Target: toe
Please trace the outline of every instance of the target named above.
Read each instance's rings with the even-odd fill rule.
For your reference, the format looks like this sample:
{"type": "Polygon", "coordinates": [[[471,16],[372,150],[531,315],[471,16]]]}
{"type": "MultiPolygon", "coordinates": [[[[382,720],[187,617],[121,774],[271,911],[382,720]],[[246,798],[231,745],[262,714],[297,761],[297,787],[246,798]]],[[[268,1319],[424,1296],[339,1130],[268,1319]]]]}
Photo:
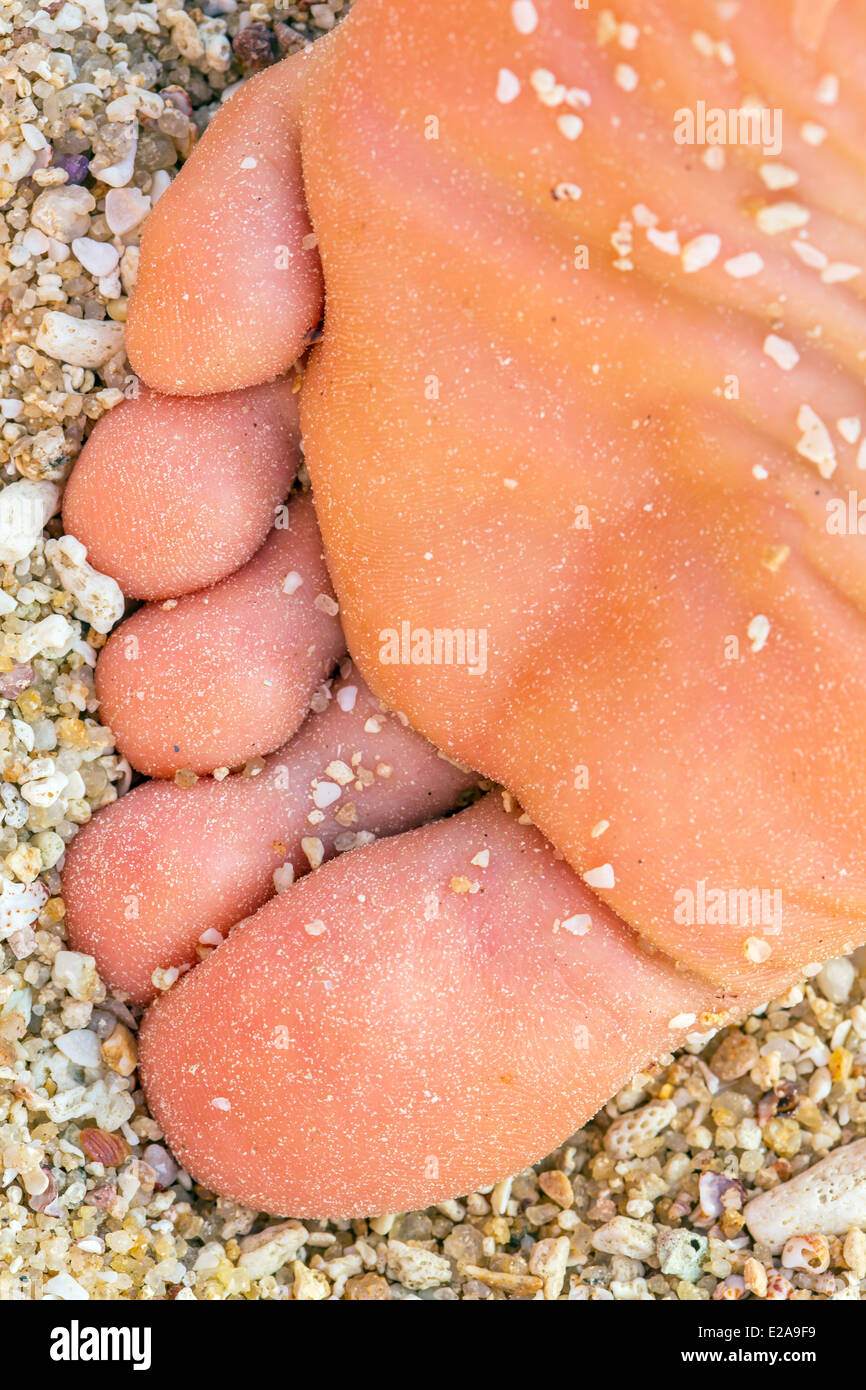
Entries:
{"type": "Polygon", "coordinates": [[[106,645],[96,669],[96,687],[104,718],[114,732],[117,745],[135,768],[153,777],[171,777],[179,768],[202,774],[222,765],[236,767],[255,755],[270,753],[296,731],[308,709],[311,692],[345,650],[310,498],[304,497],[290,504],[286,528],[276,527],[258,554],[235,574],[210,589],[165,604],[144,606],[119,628],[106,645]]]}
{"type": "Polygon", "coordinates": [[[557,856],[534,828],[505,813],[497,794],[464,813],[338,859],[267,905],[150,1010],[141,1032],[141,1068],[151,1107],[174,1150],[200,1182],[255,1207],[282,1213],[330,1215],[417,1208],[495,1180],[549,1151],[648,1059],[681,1042],[713,1002],[706,988],[635,947],[635,938],[557,856]]]}
{"type": "Polygon", "coordinates": [[[65,529],[86,544],[91,564],[114,577],[128,597],[152,600],[190,593],[218,582],[247,562],[263,543],[297,472],[299,441],[297,399],[290,380],[199,400],[160,396],[145,389],[104,416],[92,432],[66,487],[63,510],[65,529]]]}
{"type": "Polygon", "coordinates": [[[207,778],[186,789],[172,782],[152,781],[136,788],[84,826],[70,846],[62,878],[72,947],[96,958],[102,978],[138,1002],[146,1002],[155,995],[154,970],[194,965],[234,924],[260,907],[275,891],[275,870],[281,887],[335,853],[411,827],[448,812],[477,778],[459,770],[394,715],[388,715],[351,670],[335,687],[325,712],[312,714],[291,744],[269,756],[259,776],[234,775],[221,782],[207,778]]]}
{"type": "Polygon", "coordinates": [[[258,76],[235,93],[213,121],[177,180],[159,201],[142,238],[140,269],[127,330],[127,348],[133,367],[154,389],[179,394],[215,393],[266,381],[286,372],[302,351],[306,335],[320,318],[322,295],[321,271],[304,199],[297,131],[298,87],[306,59],[301,54],[258,76]]]}

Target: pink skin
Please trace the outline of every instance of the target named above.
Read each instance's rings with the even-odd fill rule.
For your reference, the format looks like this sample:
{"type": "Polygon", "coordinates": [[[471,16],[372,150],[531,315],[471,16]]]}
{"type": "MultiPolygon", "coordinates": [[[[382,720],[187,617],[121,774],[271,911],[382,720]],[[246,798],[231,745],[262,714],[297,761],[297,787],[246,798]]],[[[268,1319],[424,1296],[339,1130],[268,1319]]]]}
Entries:
{"type": "MultiPolygon", "coordinates": [[[[321,313],[321,281],[303,201],[299,147],[328,283],[328,321],[302,386],[307,456],[353,651],[374,686],[432,736],[510,786],[574,867],[493,798],[459,816],[342,856],[266,905],[148,1012],[141,1034],[141,1071],[153,1112],[190,1172],[220,1192],[276,1212],[331,1214],[425,1205],[510,1172],[548,1151],[648,1060],[784,989],[807,961],[839,952],[863,924],[863,537],[830,538],[823,523],[827,496],[857,482],[856,453],[844,448],[831,486],[795,451],[797,406],[815,398],[828,419],[862,414],[862,291],[826,283],[794,257],[792,236],[757,235],[755,208],[785,198],[759,182],[759,152],[728,150],[722,175],[670,142],[669,110],[708,94],[725,106],[756,90],[787,108],[811,235],[833,258],[862,264],[861,18],[852,0],[827,8],[811,49],[796,35],[809,1],[763,0],[735,20],[735,68],[696,55],[691,32],[721,24],[710,0],[625,0],[617,14],[641,25],[638,91],[624,94],[614,74],[624,55],[566,0],[537,0],[538,34],[516,38],[508,4],[359,1],[347,25],[315,52],[254,79],[222,112],[148,225],[128,338],[133,365],[154,388],[192,394],[225,391],[285,372],[321,313]],[[634,275],[612,269],[610,232],[640,197],[685,238],[714,220],[727,252],[761,246],[765,278],[734,282],[719,260],[691,279],[635,230],[634,275]],[[497,661],[483,687],[456,668],[383,668],[376,658],[384,619],[412,614],[432,624],[490,625],[497,661]],[[702,879],[784,887],[784,929],[762,962],[743,929],[677,921],[672,889],[702,879]],[[529,100],[526,73],[549,65],[594,93],[580,142],[562,143],[549,108],[529,100]],[[802,350],[798,373],[782,374],[761,346],[779,318],[802,350]],[[500,64],[520,65],[525,101],[500,111],[493,94],[500,64]],[[815,106],[815,86],[824,72],[840,72],[843,98],[830,112],[815,106]],[[805,115],[826,119],[829,139],[819,152],[796,135],[805,115]],[[584,544],[571,521],[576,497],[603,521],[584,544]],[[751,617],[770,613],[773,637],[760,653],[746,640],[751,617]],[[615,862],[616,881],[591,892],[576,871],[615,862]],[[551,198],[551,182],[573,174],[584,188],[580,201],[551,198]],[[571,260],[578,236],[593,249],[577,294],[571,260]],[[722,667],[721,640],[730,631],[744,644],[738,663],[722,667]],[[435,408],[421,389],[432,353],[441,390],[435,408]],[[719,394],[726,372],[749,384],[735,404],[719,394]],[[763,564],[770,541],[791,549],[779,573],[763,564]],[[446,137],[427,144],[423,124],[435,105],[446,137]]],[[[305,608],[285,645],[279,598],[259,570],[286,540],[272,538],[243,572],[172,610],[143,610],[110,641],[99,667],[105,709],[132,761],[153,771],[235,762],[290,736],[325,665],[316,609],[305,608]],[[122,645],[140,634],[148,657],[134,675],[122,645]]],[[[122,971],[131,924],[87,901],[71,850],[67,889],[73,930],[122,971]]],[[[174,872],[147,923],[175,920],[210,890],[174,872]]],[[[118,862],[133,865],[148,819],[135,812],[163,788],[130,797],[118,862]]],[[[171,865],[170,819],[145,854],[171,865]]],[[[200,919],[170,938],[194,952],[200,919]]],[[[193,841],[189,853],[211,873],[210,844],[193,841]]]]}
{"type": "Polygon", "coordinates": [[[501,1177],[513,1167],[516,1146],[526,1159],[540,1158],[568,1133],[578,1110],[595,1109],[647,1056],[680,1044],[691,1027],[677,1017],[712,1005],[712,991],[638,948],[632,932],[601,904],[534,828],[505,813],[498,792],[481,803],[451,819],[358,850],[326,866],[268,904],[235,931],[220,949],[152,1007],[140,1033],[140,1064],[148,1096],[175,1153],[209,1186],[251,1205],[301,1215],[411,1209],[501,1177]],[[593,926],[584,936],[554,926],[575,914],[589,915],[593,926]],[[479,883],[476,893],[453,891],[453,878],[479,883]],[[473,866],[470,859],[487,848],[489,867],[473,866]]]}
{"type": "Polygon", "coordinates": [[[207,158],[188,162],[183,180],[174,182],[160,200],[160,214],[148,227],[148,255],[142,260],[137,292],[148,299],[159,328],[159,349],[155,354],[144,317],[130,318],[125,341],[132,365],[155,390],[180,394],[224,392],[249,383],[249,362],[256,360],[255,382],[266,382],[289,371],[303,349],[308,332],[320,316],[323,290],[321,269],[304,197],[300,153],[297,140],[298,83],[305,60],[278,67],[238,91],[214,119],[207,132],[207,158]],[[278,72],[279,104],[261,103],[261,82],[272,85],[278,72]],[[187,310],[192,303],[208,307],[192,320],[187,310]],[[189,363],[188,373],[178,366],[181,358],[189,363]]]}
{"type": "Polygon", "coordinates": [[[190,967],[198,962],[200,936],[209,929],[222,935],[264,903],[274,892],[273,872],[288,862],[298,878],[311,867],[300,841],[307,836],[320,840],[324,858],[333,857],[338,837],[361,831],[384,837],[449,812],[478,779],[444,759],[429,743],[382,709],[356,673],[351,672],[333,687],[333,697],[324,713],[311,714],[291,743],[271,754],[259,776],[234,775],[221,782],[206,777],[188,789],[160,780],[140,785],[85,826],[70,846],[64,871],[70,938],[76,949],[95,956],[101,974],[140,1004],[154,998],[153,971],[170,966],[190,967]],[[361,753],[355,779],[341,786],[327,770],[336,759],[348,765],[361,753]],[[313,792],[316,781],[342,792],[318,817],[313,792]],[[354,805],[358,819],[337,821],[334,814],[354,805]],[[358,768],[373,776],[369,785],[358,785],[358,768]]]}
{"type": "Polygon", "coordinates": [[[308,708],[311,689],[327,675],[345,648],[337,617],[316,604],[333,598],[310,500],[300,497],[289,508],[287,529],[275,529],[256,556],[237,573],[208,590],[179,599],[174,607],[153,604],[139,610],[109,639],[97,667],[97,689],[104,717],[115,733],[118,747],[139,771],[166,778],[181,768],[205,774],[222,765],[235,769],[252,756],[274,751],[298,728],[308,708]],[[285,593],[284,582],[292,572],[303,579],[296,592],[285,593]]]}
{"type": "Polygon", "coordinates": [[[197,400],[160,396],[142,387],[139,397],[122,403],[97,423],[77,462],[63,498],[64,528],[86,545],[90,564],[116,578],[127,597],[154,601],[193,592],[227,577],[249,560],[262,545],[297,473],[299,442],[297,396],[290,380],[250,390],[197,400]]]}

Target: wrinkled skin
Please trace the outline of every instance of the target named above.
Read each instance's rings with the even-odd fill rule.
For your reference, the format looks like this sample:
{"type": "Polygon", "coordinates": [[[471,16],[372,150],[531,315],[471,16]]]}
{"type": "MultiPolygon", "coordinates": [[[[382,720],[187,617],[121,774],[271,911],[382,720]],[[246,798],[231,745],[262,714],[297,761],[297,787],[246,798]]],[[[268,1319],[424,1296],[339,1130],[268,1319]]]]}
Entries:
{"type": "MultiPolygon", "coordinates": [[[[721,174],[671,139],[671,111],[698,101],[727,106],[764,85],[786,114],[826,69],[862,86],[864,51],[851,32],[854,6],[842,7],[820,61],[797,51],[780,20],[790,5],[764,6],[729,27],[740,80],[714,61],[690,62],[690,31],[706,19],[707,5],[634,7],[636,21],[654,25],[632,56],[647,77],[630,95],[612,84],[612,69],[629,54],[594,41],[595,18],[564,3],[545,7],[533,38],[518,44],[505,6],[489,6],[483,47],[467,62],[456,6],[436,6],[445,41],[431,46],[424,14],[388,29],[379,5],[356,16],[354,51],[334,46],[304,115],[306,186],[329,287],[327,331],[302,391],[302,423],[319,516],[350,647],[376,689],[434,741],[507,786],[578,872],[598,861],[590,829],[605,817],[604,855],[617,875],[604,900],[648,940],[725,988],[752,988],[755,971],[744,958],[741,929],[684,929],[672,919],[673,893],[701,876],[713,884],[781,888],[785,923],[767,967],[767,983],[863,934],[866,656],[864,540],[827,536],[824,500],[857,485],[856,449],[839,445],[840,464],[828,482],[796,452],[798,406],[809,402],[826,421],[863,414],[863,304],[849,288],[826,286],[790,252],[791,235],[763,236],[746,206],[766,192],[754,171],[762,155],[733,149],[721,174]],[[380,666],[378,633],[406,617],[415,625],[488,629],[489,673],[473,680],[463,668],[380,666]],[[685,241],[707,231],[722,236],[722,256],[692,276],[635,231],[634,272],[611,270],[610,234],[642,202],[685,241]],[[532,93],[499,110],[491,98],[497,67],[550,68],[559,82],[591,91],[583,134],[570,144],[532,93]],[[801,365],[787,374],[761,353],[765,333],[781,319],[780,334],[800,346],[801,365]],[[758,248],[767,270],[739,285],[722,270],[722,260],[758,248]],[[765,648],[753,654],[746,630],[757,613],[772,624],[765,648]],[[793,553],[777,574],[761,564],[765,548],[786,544],[793,553]],[[552,200],[551,188],[565,178],[583,187],[579,202],[552,200]],[[425,113],[442,112],[439,141],[423,143],[425,113]],[[739,401],[713,395],[732,372],[740,381],[739,401]],[[574,242],[589,246],[589,269],[573,269],[574,242]],[[386,239],[391,253],[377,274],[365,271],[386,239]],[[363,508],[352,504],[357,477],[369,478],[363,508]],[[575,529],[577,508],[587,507],[591,530],[575,529]],[[438,400],[427,399],[425,379],[438,374],[438,400]],[[461,96],[469,82],[477,97],[461,115],[461,96]],[[649,75],[672,74],[649,95],[649,75]]],[[[803,172],[793,196],[815,210],[808,233],[834,259],[866,264],[859,161],[843,128],[818,152],[789,135],[784,152],[803,172]]]]}
{"type": "MultiPolygon", "coordinates": [[[[324,548],[349,647],[370,687],[440,748],[509,788],[566,862],[544,870],[545,890],[526,894],[527,845],[515,846],[511,818],[491,807],[350,855],[267,907],[150,1013],[143,1037],[144,1079],[169,1136],[206,1182],[275,1210],[369,1210],[422,1204],[534,1159],[597,1106],[646,1056],[760,1001],[864,935],[866,742],[863,537],[830,532],[826,503],[858,487],[857,442],[836,421],[864,418],[862,276],[834,280],[791,248],[806,241],[834,264],[866,265],[862,205],[866,25],[854,0],[821,7],[765,0],[722,21],[707,0],[620,5],[616,18],[640,26],[636,48],[598,39],[598,17],[563,0],[537,0],[538,27],[519,34],[507,3],[361,1],[334,36],[248,85],[219,117],[149,223],[128,343],[134,366],[156,390],[201,395],[253,386],[288,370],[320,315],[320,255],[326,293],[323,343],[311,351],[300,393],[301,424],[324,548]],[[673,138],[676,111],[703,103],[728,109],[753,96],[784,115],[781,155],[729,144],[719,169],[673,138]],[[416,906],[457,872],[459,828],[476,851],[476,816],[509,867],[485,900],[488,951],[478,954],[473,901],[455,894],[418,939],[416,906]],[[381,634],[402,625],[485,631],[488,667],[384,664],[381,634]],[[684,921],[681,893],[707,887],[768,890],[782,906],[771,923],[684,921]],[[281,1057],[260,1045],[316,963],[342,984],[337,1000],[309,997],[295,1052],[281,1057]],[[355,930],[306,940],[302,924],[358,898],[367,899],[355,930]],[[721,239],[716,258],[691,274],[658,232],[721,239]],[[536,939],[570,894],[594,920],[588,935],[536,939]],[[545,106],[529,79],[540,68],[591,98],[545,106]],[[567,999],[589,1030],[592,1063],[561,1041],[567,999]],[[255,1040],[233,1046],[259,980],[267,981],[255,1040]],[[767,231],[767,207],[794,203],[802,228],[767,231]],[[694,30],[729,40],[735,62],[697,52],[694,30]],[[794,345],[800,359],[787,371],[763,347],[769,333],[794,345]],[[386,983],[368,1036],[366,992],[379,960],[386,983]],[[803,406],[820,416],[832,443],[804,444],[803,406]],[[797,184],[773,192],[759,172],[767,164],[795,169],[797,184]],[[724,266],[749,252],[761,256],[759,273],[737,279],[724,266]],[[215,1116],[210,1097],[225,1076],[239,1098],[215,1116]],[[496,100],[503,68],[521,83],[513,101],[496,100]],[[840,80],[834,105],[815,97],[828,73],[840,80]],[[579,875],[609,863],[591,898],[579,875]],[[579,114],[584,128],[570,140],[557,119],[579,114]],[[633,210],[641,205],[658,219],[654,241],[633,210]],[[805,120],[827,129],[820,145],[802,137],[805,120]],[[506,1064],[496,1051],[504,1036],[521,1044],[506,1064]],[[272,1104],[285,1088],[293,1124],[272,1104]]],[[[123,709],[137,677],[114,660],[111,698],[123,709]]]]}

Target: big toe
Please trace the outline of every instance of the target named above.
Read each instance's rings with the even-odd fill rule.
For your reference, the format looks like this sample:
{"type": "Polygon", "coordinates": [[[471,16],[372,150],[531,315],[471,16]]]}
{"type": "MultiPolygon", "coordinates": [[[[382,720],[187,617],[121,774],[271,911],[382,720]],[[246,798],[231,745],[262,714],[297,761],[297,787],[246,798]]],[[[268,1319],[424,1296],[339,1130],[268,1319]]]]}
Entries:
{"type": "Polygon", "coordinates": [[[140,1060],[149,1103],[175,1151],[199,1181],[257,1208],[298,1215],[351,1214],[422,1207],[503,1176],[548,1152],[644,1062],[680,1042],[714,1001],[706,988],[635,946],[635,938],[553,851],[536,830],[506,812],[497,794],[458,816],[353,852],[279,895],[150,1009],[141,1032],[140,1060]]]}

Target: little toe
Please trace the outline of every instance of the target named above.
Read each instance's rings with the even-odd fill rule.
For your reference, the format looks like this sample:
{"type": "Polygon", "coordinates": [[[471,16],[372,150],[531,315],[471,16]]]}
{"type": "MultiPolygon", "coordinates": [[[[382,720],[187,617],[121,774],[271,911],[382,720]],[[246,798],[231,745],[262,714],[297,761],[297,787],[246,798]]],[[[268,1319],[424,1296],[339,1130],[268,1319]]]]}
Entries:
{"type": "Polygon", "coordinates": [[[114,732],[118,747],[136,769],[154,777],[170,777],[180,769],[202,774],[220,766],[238,767],[251,757],[273,751],[297,730],[307,711],[313,688],[326,676],[345,649],[311,500],[301,496],[287,508],[285,529],[278,524],[256,556],[234,575],[205,591],[141,608],[111,636],[97,664],[96,687],[104,719],[114,732]]]}
{"type": "Polygon", "coordinates": [[[156,600],[190,593],[220,581],[247,562],[262,545],[297,472],[300,442],[297,403],[291,379],[286,381],[197,400],[162,396],[145,389],[107,414],[96,425],[75,466],[63,498],[64,528],[83,542],[96,569],[113,576],[129,598],[156,600]]]}
{"type": "Polygon", "coordinates": [[[298,88],[307,59],[301,54],[264,72],[239,89],[212,122],[184,169],[155,207],[142,238],[140,268],[127,328],[127,348],[133,367],[153,388],[167,393],[198,394],[226,391],[267,381],[285,373],[303,350],[307,334],[320,318],[322,301],[321,270],[304,198],[298,135],[298,88]]]}

